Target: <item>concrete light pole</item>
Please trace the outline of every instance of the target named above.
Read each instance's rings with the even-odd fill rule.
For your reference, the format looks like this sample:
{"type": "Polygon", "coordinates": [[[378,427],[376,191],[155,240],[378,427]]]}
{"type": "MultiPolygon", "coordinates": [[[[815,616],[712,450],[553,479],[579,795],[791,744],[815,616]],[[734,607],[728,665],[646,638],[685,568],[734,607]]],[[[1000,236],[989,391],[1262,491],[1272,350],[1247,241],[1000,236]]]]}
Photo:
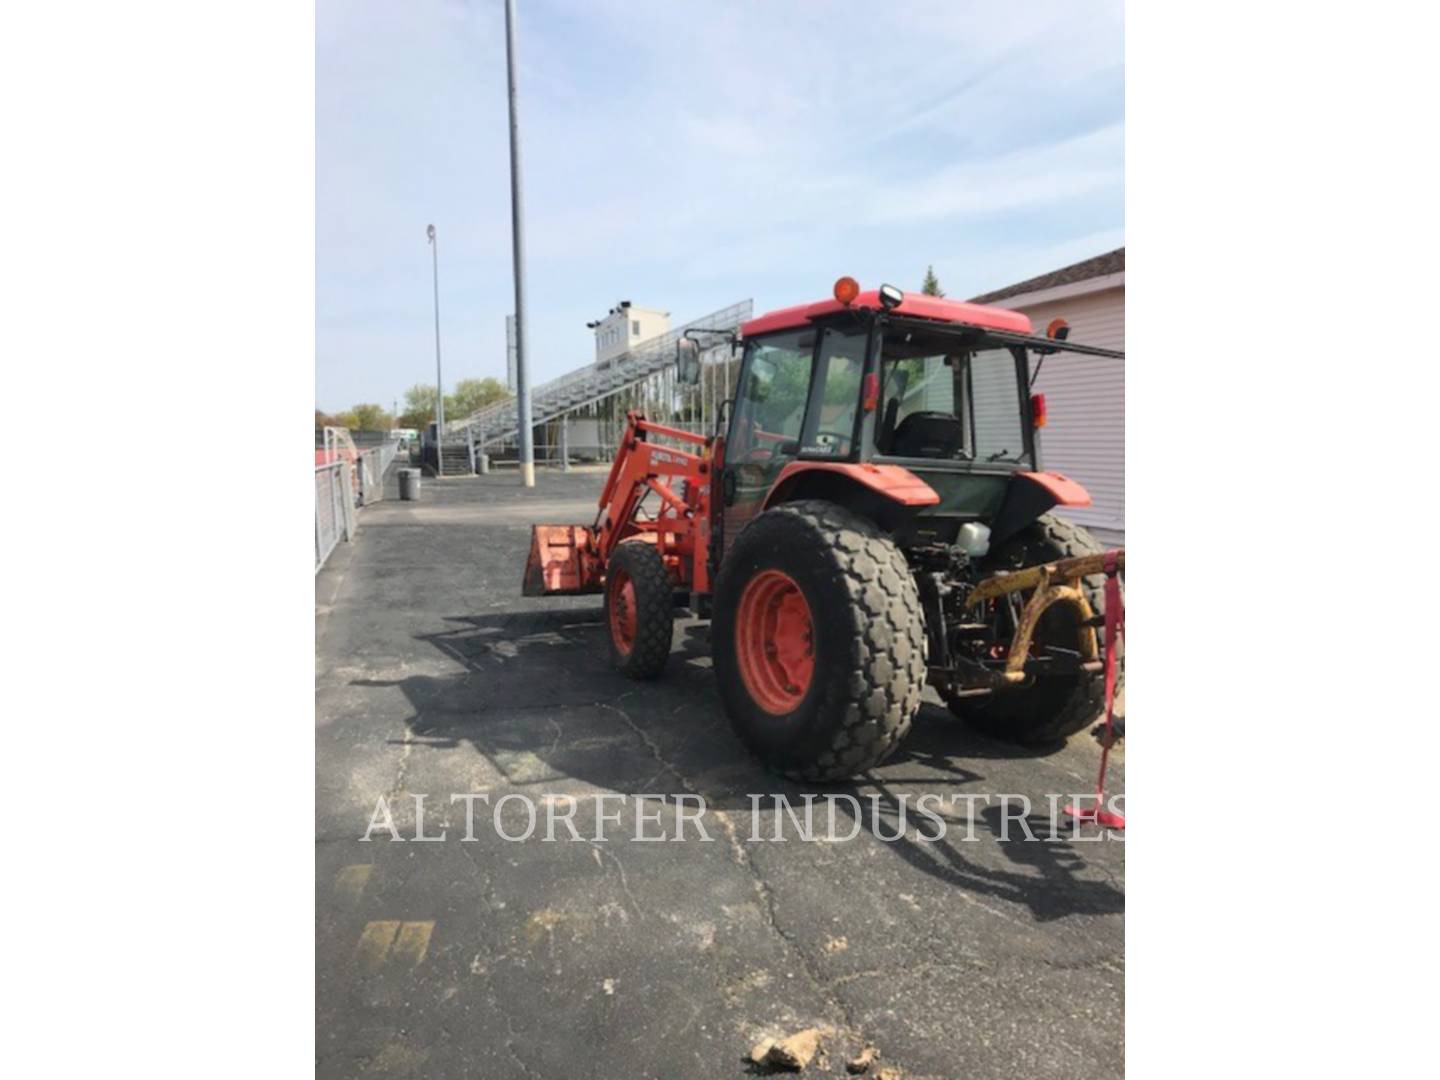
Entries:
{"type": "Polygon", "coordinates": [[[515,0],[505,0],[505,11],[512,203],[512,238],[515,308],[517,418],[520,474],[524,487],[533,487],[535,482],[531,400],[526,360],[528,333],[524,303],[524,256],[522,222],[523,217],[517,99],[515,0]]]}
{"type": "Polygon", "coordinates": [[[437,477],[443,476],[443,447],[444,411],[438,295],[438,240],[435,226],[431,223],[427,228],[427,238],[432,250],[436,360],[437,366],[436,439],[436,451],[437,455],[436,470],[437,477]]]}

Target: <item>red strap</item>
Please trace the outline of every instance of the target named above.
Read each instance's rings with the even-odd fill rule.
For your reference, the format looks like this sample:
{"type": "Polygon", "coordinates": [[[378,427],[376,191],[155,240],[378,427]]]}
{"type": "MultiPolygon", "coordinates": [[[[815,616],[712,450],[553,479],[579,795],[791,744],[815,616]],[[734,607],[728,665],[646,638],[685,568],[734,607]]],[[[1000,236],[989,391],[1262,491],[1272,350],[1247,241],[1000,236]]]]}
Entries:
{"type": "Polygon", "coordinates": [[[1113,715],[1116,681],[1116,655],[1119,639],[1123,636],[1125,618],[1118,574],[1118,550],[1104,554],[1103,565],[1106,574],[1104,623],[1105,722],[1105,737],[1101,740],[1102,751],[1096,788],[1096,806],[1092,810],[1074,804],[1066,809],[1079,822],[1092,822],[1104,827],[1123,829],[1126,821],[1122,815],[1105,809],[1105,780],[1109,751],[1113,741],[1113,715]]]}
{"type": "Polygon", "coordinates": [[[1103,803],[1104,781],[1110,745],[1113,741],[1113,720],[1114,698],[1117,679],[1116,668],[1116,651],[1119,637],[1124,633],[1124,611],[1117,568],[1117,552],[1107,552],[1104,561],[1105,571],[1107,575],[1105,589],[1105,658],[1104,663],[1105,689],[1106,738],[1103,742],[1102,754],[1097,784],[1097,795],[1103,803]]]}

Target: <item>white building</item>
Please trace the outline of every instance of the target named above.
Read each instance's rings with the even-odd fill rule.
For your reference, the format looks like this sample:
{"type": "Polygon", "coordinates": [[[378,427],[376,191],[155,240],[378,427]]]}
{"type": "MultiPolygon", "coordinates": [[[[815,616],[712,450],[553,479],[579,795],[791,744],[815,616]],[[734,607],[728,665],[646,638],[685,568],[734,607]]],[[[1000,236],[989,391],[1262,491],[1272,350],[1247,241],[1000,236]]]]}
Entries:
{"type": "Polygon", "coordinates": [[[667,333],[669,329],[669,312],[639,307],[628,301],[622,301],[603,318],[588,325],[594,330],[596,347],[595,360],[596,367],[605,366],[642,342],[667,333]]]}
{"type": "MultiPolygon", "coordinates": [[[[1124,544],[1124,360],[1060,353],[1046,357],[1033,390],[1046,396],[1048,424],[1040,430],[1042,462],[1046,469],[1063,473],[1084,485],[1093,497],[1091,508],[1064,510],[1065,516],[1090,529],[1104,543],[1124,544]]],[[[1019,311],[1030,317],[1038,335],[1057,315],[1069,322],[1072,341],[1123,351],[1125,346],[1124,319],[1124,247],[1103,255],[973,298],[977,302],[1019,311]]]]}

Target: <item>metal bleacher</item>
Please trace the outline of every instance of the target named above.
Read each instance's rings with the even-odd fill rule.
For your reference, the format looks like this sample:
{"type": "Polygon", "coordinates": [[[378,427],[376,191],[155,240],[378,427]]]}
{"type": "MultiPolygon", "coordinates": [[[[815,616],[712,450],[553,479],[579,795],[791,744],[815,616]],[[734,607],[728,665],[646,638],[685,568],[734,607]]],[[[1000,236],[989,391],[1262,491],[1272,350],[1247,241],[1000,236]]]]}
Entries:
{"type": "MultiPolygon", "coordinates": [[[[537,426],[635,387],[675,364],[676,343],[685,332],[692,329],[737,330],[742,323],[752,317],[753,301],[745,300],[684,324],[641,344],[602,368],[592,363],[531,389],[532,422],[537,426]]],[[[444,442],[447,447],[468,442],[472,434],[477,449],[515,440],[518,428],[514,396],[493,403],[468,416],[446,424],[444,442]]]]}

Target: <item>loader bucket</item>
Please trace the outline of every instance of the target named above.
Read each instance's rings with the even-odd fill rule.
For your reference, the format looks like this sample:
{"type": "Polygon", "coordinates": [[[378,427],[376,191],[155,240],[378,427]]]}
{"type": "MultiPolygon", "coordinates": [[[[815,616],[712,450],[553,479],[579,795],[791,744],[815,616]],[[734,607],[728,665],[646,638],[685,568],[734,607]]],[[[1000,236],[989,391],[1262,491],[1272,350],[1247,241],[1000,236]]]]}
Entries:
{"type": "Polygon", "coordinates": [[[595,549],[593,530],[588,527],[573,525],[533,525],[532,541],[521,590],[524,596],[571,595],[601,592],[603,569],[595,549]]]}

